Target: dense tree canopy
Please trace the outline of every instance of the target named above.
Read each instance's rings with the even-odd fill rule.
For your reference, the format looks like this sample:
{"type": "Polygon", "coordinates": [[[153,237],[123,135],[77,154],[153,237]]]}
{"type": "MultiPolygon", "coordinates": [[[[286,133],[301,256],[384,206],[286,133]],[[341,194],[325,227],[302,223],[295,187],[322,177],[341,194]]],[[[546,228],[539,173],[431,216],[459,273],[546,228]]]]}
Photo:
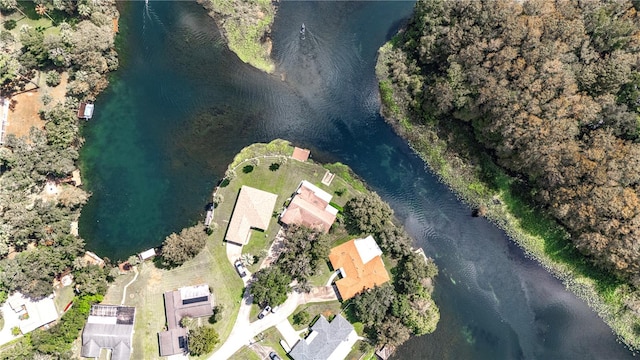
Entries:
{"type": "Polygon", "coordinates": [[[290,289],[291,277],[285,273],[277,266],[272,266],[258,271],[255,275],[255,280],[251,286],[250,291],[253,296],[254,303],[264,306],[269,305],[273,307],[281,304],[285,302],[290,289]]]}
{"type": "Polygon", "coordinates": [[[192,227],[183,229],[179,234],[173,233],[166,238],[162,246],[162,256],[166,265],[174,266],[179,265],[196,256],[206,244],[207,236],[206,232],[200,223],[192,227]]]}
{"type": "Polygon", "coordinates": [[[426,0],[417,2],[415,14],[405,33],[394,41],[395,49],[385,65],[401,102],[412,106],[415,121],[463,122],[469,124],[477,141],[485,147],[504,168],[523,175],[534,189],[534,195],[571,233],[575,246],[597,263],[640,284],[640,146],[639,142],[640,74],[640,18],[632,3],[621,1],[567,1],[535,0],[525,1],[426,0]]]}
{"type": "Polygon", "coordinates": [[[329,237],[315,230],[300,226],[294,225],[288,228],[285,234],[283,244],[285,249],[277,260],[277,265],[286,273],[290,275],[292,279],[297,280],[299,284],[303,285],[307,283],[309,277],[315,274],[320,263],[327,260],[330,248],[330,241],[329,237]]]}
{"type": "Polygon", "coordinates": [[[189,331],[188,347],[191,355],[196,356],[206,354],[212,351],[215,346],[219,341],[219,337],[215,329],[209,326],[196,327],[196,328],[189,331]]]}

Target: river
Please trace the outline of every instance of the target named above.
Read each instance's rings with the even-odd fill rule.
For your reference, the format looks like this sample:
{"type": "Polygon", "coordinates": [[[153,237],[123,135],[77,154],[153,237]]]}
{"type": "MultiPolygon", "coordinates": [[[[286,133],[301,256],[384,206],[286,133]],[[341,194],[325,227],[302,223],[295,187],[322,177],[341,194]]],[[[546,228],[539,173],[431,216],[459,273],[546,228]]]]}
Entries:
{"type": "Polygon", "coordinates": [[[123,62],[108,90],[97,99],[95,117],[82,131],[87,141],[80,155],[88,189],[94,194],[81,213],[80,230],[90,250],[116,260],[161,243],[165,236],[203,218],[203,209],[211,191],[235,153],[248,144],[282,138],[311,149],[314,158],[321,161],[340,161],[349,165],[389,203],[410,233],[440,267],[434,297],[441,310],[441,320],[434,334],[412,339],[397,352],[395,359],[620,359],[633,357],[608,328],[581,300],[565,290],[561,283],[528,258],[501,231],[484,219],[470,217],[471,211],[431,174],[424,164],[378,115],[379,103],[374,72],[376,49],[394,34],[411,12],[414,2],[325,2],[281,1],[272,34],[278,75],[267,75],[244,64],[225,48],[215,24],[200,6],[193,2],[143,1],[128,3],[121,19],[121,29],[126,35],[122,55],[123,62]],[[304,21],[307,31],[305,40],[300,39],[299,27],[304,21]]]}

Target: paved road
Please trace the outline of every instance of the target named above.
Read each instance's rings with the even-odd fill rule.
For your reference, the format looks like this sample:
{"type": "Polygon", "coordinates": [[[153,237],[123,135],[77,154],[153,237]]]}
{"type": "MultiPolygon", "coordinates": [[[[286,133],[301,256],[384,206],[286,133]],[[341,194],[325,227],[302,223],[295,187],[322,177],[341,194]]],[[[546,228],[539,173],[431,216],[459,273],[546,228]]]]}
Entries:
{"type": "MultiPolygon", "coordinates": [[[[276,313],[270,313],[262,319],[250,319],[250,313],[252,301],[252,297],[249,293],[252,275],[247,271],[247,275],[242,279],[246,287],[235,324],[226,342],[208,359],[213,360],[217,359],[226,360],[239,350],[244,346],[250,346],[253,338],[266,330],[283,322],[288,322],[287,318],[293,313],[298,306],[312,302],[320,302],[337,300],[336,294],[331,286],[314,287],[309,293],[305,293],[291,292],[285,303],[281,305],[276,313]]],[[[232,264],[240,257],[243,247],[227,242],[226,248],[228,261],[232,264]]],[[[269,253],[273,253],[272,248],[269,253]]],[[[281,236],[281,232],[277,235],[281,236]]],[[[295,344],[288,344],[292,346],[295,344]]]]}
{"type": "Polygon", "coordinates": [[[252,339],[259,334],[272,327],[284,322],[288,322],[287,317],[292,314],[299,305],[305,304],[311,302],[319,302],[337,300],[336,296],[331,287],[319,287],[314,289],[309,293],[302,293],[294,292],[290,294],[286,302],[280,306],[278,311],[274,314],[269,314],[260,320],[254,319],[250,319],[250,312],[252,300],[247,289],[245,292],[235,324],[229,337],[219,350],[208,359],[213,360],[217,359],[226,360],[243,347],[250,345],[252,339]]]}

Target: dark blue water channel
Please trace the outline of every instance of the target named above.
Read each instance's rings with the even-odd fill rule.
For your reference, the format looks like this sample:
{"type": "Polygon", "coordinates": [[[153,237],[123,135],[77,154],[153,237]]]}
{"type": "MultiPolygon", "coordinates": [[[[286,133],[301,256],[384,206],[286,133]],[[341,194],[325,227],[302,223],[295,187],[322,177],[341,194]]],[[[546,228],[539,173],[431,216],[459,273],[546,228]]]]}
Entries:
{"type": "Polygon", "coordinates": [[[317,160],[346,162],[389,203],[412,235],[440,267],[434,295],[443,315],[435,334],[412,339],[397,352],[396,359],[620,359],[632,356],[590,309],[509,241],[503,232],[484,220],[470,217],[470,210],[444,186],[440,184],[402,139],[396,136],[378,114],[379,103],[374,72],[376,50],[391,36],[411,13],[413,2],[281,2],[273,30],[273,54],[278,66],[276,75],[267,75],[239,61],[222,43],[217,27],[200,6],[191,2],[130,2],[123,14],[120,25],[124,31],[123,64],[108,89],[96,102],[96,116],[85,129],[86,144],[81,155],[88,186],[93,195],[82,213],[80,230],[92,251],[117,260],[149,247],[159,245],[165,236],[200,219],[212,188],[236,152],[252,142],[284,138],[310,149],[317,160]],[[301,41],[298,31],[302,22],[306,23],[307,37],[301,41]]]}

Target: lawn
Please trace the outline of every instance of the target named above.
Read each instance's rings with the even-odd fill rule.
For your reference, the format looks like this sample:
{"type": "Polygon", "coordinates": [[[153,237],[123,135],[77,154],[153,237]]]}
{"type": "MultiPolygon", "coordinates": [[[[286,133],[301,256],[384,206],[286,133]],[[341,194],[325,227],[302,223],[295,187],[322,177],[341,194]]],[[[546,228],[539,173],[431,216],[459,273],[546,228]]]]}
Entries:
{"type": "MultiPolygon", "coordinates": [[[[233,161],[236,177],[219,188],[218,192],[224,200],[215,208],[214,221],[221,242],[227,229],[240,188],[245,185],[273,193],[278,195],[274,211],[280,213],[284,208],[285,203],[295,191],[302,180],[306,180],[333,195],[333,202],[342,206],[357,192],[352,185],[337,175],[329,186],[323,185],[321,181],[326,171],[322,166],[311,162],[301,162],[291,159],[280,165],[277,170],[272,170],[271,165],[278,160],[278,156],[268,156],[272,153],[279,154],[285,150],[271,145],[275,143],[280,146],[281,139],[268,144],[257,144],[243,150],[233,161]],[[258,158],[259,164],[249,172],[242,171],[249,163],[248,159],[253,157],[258,158]]],[[[277,218],[273,217],[266,232],[254,231],[249,244],[243,249],[243,253],[260,254],[262,250],[268,248],[280,228],[277,223],[277,218]]]]}
{"type": "Polygon", "coordinates": [[[308,327],[313,320],[319,315],[324,315],[329,321],[336,315],[341,313],[341,303],[338,301],[329,301],[331,302],[312,303],[299,306],[288,318],[289,321],[292,325],[295,330],[299,331],[308,327]],[[295,324],[293,320],[293,315],[301,311],[306,311],[309,315],[309,323],[301,324],[295,324]]]}
{"type": "Polygon", "coordinates": [[[67,304],[73,300],[75,294],[72,286],[66,286],[55,290],[54,302],[59,313],[63,311],[67,304]]]}
{"type": "MultiPolygon", "coordinates": [[[[149,261],[138,266],[139,275],[136,281],[128,287],[125,305],[136,307],[136,315],[133,352],[132,358],[159,359],[159,350],[157,338],[157,333],[164,330],[166,321],[164,313],[164,306],[163,293],[185,286],[207,283],[213,290],[213,297],[215,305],[222,305],[224,309],[221,321],[214,325],[220,336],[220,345],[225,341],[232,329],[238,311],[243,290],[243,284],[226,258],[225,248],[221,246],[221,242],[214,240],[215,234],[210,237],[206,246],[200,254],[180,267],[169,269],[164,269],[149,261]]],[[[121,299],[123,287],[133,278],[131,273],[118,278],[105,297],[104,303],[113,304],[119,304],[121,299]]]]}

